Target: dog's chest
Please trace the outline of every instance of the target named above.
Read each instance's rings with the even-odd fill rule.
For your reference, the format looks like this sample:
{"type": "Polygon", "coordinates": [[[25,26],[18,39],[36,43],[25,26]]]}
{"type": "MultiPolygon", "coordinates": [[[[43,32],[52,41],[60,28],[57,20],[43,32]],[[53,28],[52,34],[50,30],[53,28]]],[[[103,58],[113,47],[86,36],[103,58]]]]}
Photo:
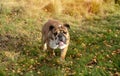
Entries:
{"type": "Polygon", "coordinates": [[[55,43],[58,41],[54,40],[50,40],[49,42],[49,46],[53,49],[55,49],[59,46],[55,43]]]}

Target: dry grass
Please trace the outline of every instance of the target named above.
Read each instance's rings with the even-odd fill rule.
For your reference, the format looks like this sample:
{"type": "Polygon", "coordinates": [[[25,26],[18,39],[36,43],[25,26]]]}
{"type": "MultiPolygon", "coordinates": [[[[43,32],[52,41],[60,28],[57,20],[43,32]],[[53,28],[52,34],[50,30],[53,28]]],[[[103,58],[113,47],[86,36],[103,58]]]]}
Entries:
{"type": "Polygon", "coordinates": [[[51,15],[55,14],[53,15],[66,14],[72,16],[74,16],[76,18],[84,17],[88,18],[94,15],[102,15],[106,13],[106,8],[106,7],[110,7],[108,8],[107,9],[109,9],[110,8],[112,3],[114,2],[109,0],[103,0],[105,1],[101,0],[68,0],[70,1],[66,0],[19,0],[21,1],[15,0],[2,0],[0,3],[1,7],[7,8],[12,10],[14,9],[23,10],[26,15],[32,17],[40,17],[38,16],[42,13],[53,14],[51,15]]]}

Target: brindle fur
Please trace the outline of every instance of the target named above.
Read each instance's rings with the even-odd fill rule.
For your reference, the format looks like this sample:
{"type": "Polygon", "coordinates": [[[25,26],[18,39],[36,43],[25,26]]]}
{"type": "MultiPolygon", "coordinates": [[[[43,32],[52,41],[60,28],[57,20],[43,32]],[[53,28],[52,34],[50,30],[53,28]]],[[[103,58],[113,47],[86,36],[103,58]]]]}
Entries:
{"type": "Polygon", "coordinates": [[[53,32],[54,33],[57,31],[58,32],[62,30],[66,32],[68,34],[65,34],[66,40],[66,42],[67,46],[65,48],[61,49],[61,59],[65,59],[66,53],[67,52],[70,39],[69,32],[68,33],[68,29],[65,25],[67,24],[62,24],[62,23],[56,20],[48,20],[44,25],[42,29],[42,38],[43,48],[44,52],[46,50],[51,51],[55,50],[50,47],[49,46],[50,39],[54,38],[53,32]],[[51,25],[55,27],[51,30],[49,30],[51,25]]]}

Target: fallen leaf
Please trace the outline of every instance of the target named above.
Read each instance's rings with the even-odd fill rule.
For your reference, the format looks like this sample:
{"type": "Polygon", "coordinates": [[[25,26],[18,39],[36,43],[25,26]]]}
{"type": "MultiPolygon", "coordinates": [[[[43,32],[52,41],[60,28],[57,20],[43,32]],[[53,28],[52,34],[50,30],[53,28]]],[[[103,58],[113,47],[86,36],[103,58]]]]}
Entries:
{"type": "Polygon", "coordinates": [[[86,65],[90,68],[91,68],[95,65],[96,65],[98,61],[96,60],[98,59],[93,58],[92,61],[91,61],[86,65]]]}
{"type": "Polygon", "coordinates": [[[115,72],[113,76],[120,76],[120,73],[116,72],[116,74],[115,72]]]}

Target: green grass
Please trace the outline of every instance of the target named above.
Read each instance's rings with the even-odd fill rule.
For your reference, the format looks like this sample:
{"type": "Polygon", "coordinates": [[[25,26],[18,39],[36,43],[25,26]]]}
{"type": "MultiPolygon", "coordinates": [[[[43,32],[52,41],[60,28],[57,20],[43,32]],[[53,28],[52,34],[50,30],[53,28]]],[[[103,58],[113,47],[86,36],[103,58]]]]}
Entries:
{"type": "Polygon", "coordinates": [[[70,32],[71,40],[69,48],[67,54],[66,58],[66,62],[60,63],[58,61],[60,52],[56,50],[57,56],[53,58],[48,57],[50,56],[48,55],[44,55],[41,48],[41,27],[48,18],[50,18],[45,15],[40,14],[40,19],[33,18],[29,17],[24,17],[26,16],[22,13],[16,15],[12,13],[14,12],[8,11],[1,13],[0,14],[0,76],[52,76],[69,76],[67,75],[74,76],[105,76],[120,75],[120,23],[120,16],[119,14],[115,14],[109,15],[103,18],[96,18],[89,20],[76,20],[73,18],[69,16],[54,16],[52,17],[60,20],[62,20],[61,21],[70,23],[71,27],[70,32]]]}

